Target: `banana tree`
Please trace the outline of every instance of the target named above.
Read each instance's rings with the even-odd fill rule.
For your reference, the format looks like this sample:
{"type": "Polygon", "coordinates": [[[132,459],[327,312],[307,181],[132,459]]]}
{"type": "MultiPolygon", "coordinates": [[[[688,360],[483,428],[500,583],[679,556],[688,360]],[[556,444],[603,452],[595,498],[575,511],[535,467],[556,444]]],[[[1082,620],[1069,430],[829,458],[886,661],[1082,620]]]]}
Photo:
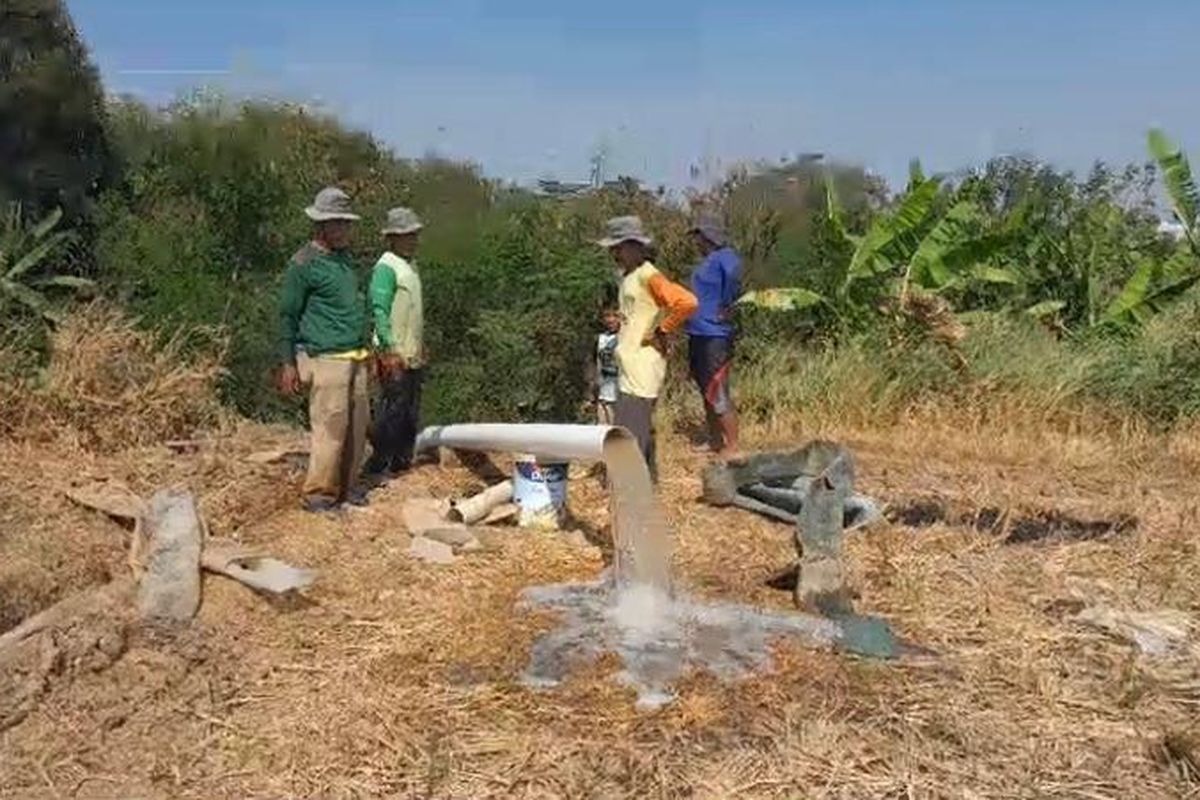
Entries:
{"type": "Polygon", "coordinates": [[[81,277],[66,275],[43,275],[48,262],[60,253],[73,239],[71,232],[55,230],[62,217],[61,209],[57,209],[32,226],[25,226],[19,204],[11,204],[0,234],[0,311],[6,306],[24,307],[51,322],[57,322],[59,317],[53,308],[48,292],[54,289],[64,289],[81,292],[94,290],[94,282],[81,277]]]}
{"type": "Polygon", "coordinates": [[[1200,253],[1200,240],[1197,229],[1200,224],[1200,193],[1194,180],[1188,159],[1179,146],[1172,142],[1161,130],[1153,129],[1148,133],[1148,150],[1161,171],[1169,202],[1178,221],[1183,226],[1187,243],[1194,252],[1200,253]]]}
{"type": "Polygon", "coordinates": [[[1006,222],[1018,244],[1017,253],[1009,268],[1019,279],[1013,301],[1025,314],[1046,321],[1053,319],[1061,326],[1065,323],[1079,327],[1091,327],[1103,321],[1106,297],[1111,293],[1111,276],[1115,273],[1124,274],[1136,253],[1128,248],[1125,213],[1113,204],[1104,202],[1078,204],[1073,201],[1064,224],[1049,223],[1036,217],[1038,212],[1026,213],[1025,203],[1015,209],[1006,222]]]}
{"type": "Polygon", "coordinates": [[[1161,171],[1168,200],[1175,216],[1183,228],[1185,241],[1179,245],[1174,254],[1164,261],[1147,258],[1141,260],[1131,277],[1105,311],[1104,318],[1106,322],[1122,326],[1141,324],[1200,281],[1200,240],[1197,229],[1200,224],[1200,196],[1186,154],[1161,131],[1153,128],[1148,135],[1148,149],[1161,171]]]}
{"type": "Polygon", "coordinates": [[[1173,258],[1137,197],[1148,190],[1148,173],[1130,168],[1116,175],[1099,164],[1085,180],[1078,181],[1069,173],[1059,173],[1038,162],[1020,159],[1001,159],[989,163],[985,170],[969,178],[959,190],[960,196],[973,196],[994,219],[988,226],[1005,244],[982,272],[993,284],[976,283],[958,300],[961,308],[1000,310],[1034,317],[1060,331],[1085,329],[1100,326],[1137,324],[1190,284],[1185,258],[1173,258]]]}
{"type": "Polygon", "coordinates": [[[895,296],[904,305],[913,292],[938,293],[969,281],[1012,283],[1014,276],[988,263],[999,242],[985,233],[983,209],[969,199],[957,202],[943,213],[938,208],[943,181],[940,177],[925,177],[914,161],[908,189],[892,212],[877,217],[861,237],[846,231],[842,210],[831,181],[826,182],[826,218],[831,230],[853,246],[852,255],[842,266],[831,293],[823,293],[803,286],[755,292],[742,299],[746,302],[769,307],[805,308],[823,304],[845,313],[857,306],[856,293],[866,284],[878,294],[895,296]]]}
{"type": "MultiPolygon", "coordinates": [[[[857,283],[867,280],[890,282],[890,291],[904,304],[912,293],[940,293],[972,282],[1011,283],[1013,276],[989,263],[1001,240],[987,233],[984,211],[973,200],[958,200],[943,212],[938,205],[943,180],[939,177],[924,177],[917,163],[913,165],[909,190],[892,213],[877,218],[862,237],[853,238],[854,252],[848,263],[840,294],[844,299],[857,283]]],[[[837,209],[834,201],[829,207],[837,209]]]]}

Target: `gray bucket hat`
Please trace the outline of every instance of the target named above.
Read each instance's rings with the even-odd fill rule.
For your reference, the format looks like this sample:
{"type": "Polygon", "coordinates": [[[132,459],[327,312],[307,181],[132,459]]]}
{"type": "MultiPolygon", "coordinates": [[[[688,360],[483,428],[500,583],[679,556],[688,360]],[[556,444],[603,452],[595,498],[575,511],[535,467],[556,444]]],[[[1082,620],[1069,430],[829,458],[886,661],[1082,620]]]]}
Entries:
{"type": "Polygon", "coordinates": [[[718,215],[711,212],[706,212],[698,215],[697,219],[688,231],[692,233],[699,233],[712,244],[719,247],[727,244],[728,240],[723,219],[718,215]]]}
{"type": "Polygon", "coordinates": [[[645,245],[650,245],[653,241],[651,237],[645,233],[641,219],[636,216],[622,216],[609,219],[606,224],[606,235],[596,242],[602,247],[610,248],[625,241],[635,241],[645,245]]]}
{"type": "Polygon", "coordinates": [[[417,232],[424,227],[423,223],[415,212],[405,207],[399,207],[388,210],[385,226],[380,233],[385,234],[403,235],[417,232]]]}
{"type": "Polygon", "coordinates": [[[336,220],[347,220],[351,221],[360,220],[359,216],[350,211],[350,198],[347,193],[337,187],[326,187],[318,192],[312,204],[305,209],[305,214],[312,220],[318,222],[336,220]]]}

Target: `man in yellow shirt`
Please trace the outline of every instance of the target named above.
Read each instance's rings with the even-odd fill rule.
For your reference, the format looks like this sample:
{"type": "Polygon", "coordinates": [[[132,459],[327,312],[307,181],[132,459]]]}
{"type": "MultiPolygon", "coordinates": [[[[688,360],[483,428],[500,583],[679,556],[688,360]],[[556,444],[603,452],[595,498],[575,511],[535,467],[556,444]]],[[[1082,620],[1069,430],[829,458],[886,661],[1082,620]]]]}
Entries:
{"type": "Polygon", "coordinates": [[[619,295],[622,320],[616,351],[619,374],[619,393],[615,411],[615,424],[627,428],[636,438],[653,478],[657,479],[654,415],[656,403],[666,376],[666,355],[669,350],[668,337],[681,328],[697,307],[697,300],[689,290],[665,277],[651,262],[652,239],[644,231],[640,217],[624,216],[608,220],[606,234],[598,243],[607,249],[623,274],[619,295]]]}
{"type": "Polygon", "coordinates": [[[410,467],[419,423],[419,409],[425,357],[423,342],[423,304],[421,280],[414,261],[423,224],[414,212],[406,208],[395,208],[389,211],[383,233],[388,247],[374,267],[369,290],[378,360],[381,389],[371,438],[373,451],[366,468],[368,474],[376,481],[384,480],[410,467]]]}

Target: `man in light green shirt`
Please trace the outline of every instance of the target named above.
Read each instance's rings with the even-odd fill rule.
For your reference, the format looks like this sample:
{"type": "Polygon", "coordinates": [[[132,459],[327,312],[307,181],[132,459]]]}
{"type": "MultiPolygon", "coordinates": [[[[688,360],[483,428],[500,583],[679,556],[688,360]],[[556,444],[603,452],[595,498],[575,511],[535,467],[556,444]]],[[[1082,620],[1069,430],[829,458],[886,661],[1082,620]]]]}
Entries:
{"type": "Polygon", "coordinates": [[[380,390],[371,439],[373,451],[366,470],[375,480],[384,480],[407,469],[411,464],[415,440],[419,427],[419,409],[425,357],[423,342],[423,310],[421,280],[413,260],[416,253],[423,224],[414,212],[406,208],[395,208],[389,211],[383,232],[387,248],[373,269],[369,291],[378,357],[380,390]]]}

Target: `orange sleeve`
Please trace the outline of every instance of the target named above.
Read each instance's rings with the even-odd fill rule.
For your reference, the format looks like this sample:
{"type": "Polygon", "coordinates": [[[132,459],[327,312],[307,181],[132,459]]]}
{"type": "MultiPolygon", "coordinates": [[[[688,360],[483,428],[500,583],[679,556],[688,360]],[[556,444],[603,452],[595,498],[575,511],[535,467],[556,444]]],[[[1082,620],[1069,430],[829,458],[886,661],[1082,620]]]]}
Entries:
{"type": "Polygon", "coordinates": [[[698,307],[698,302],[693,293],[683,286],[668,279],[660,273],[656,273],[647,281],[647,288],[660,308],[666,309],[666,314],[659,326],[664,333],[672,333],[686,322],[698,307]]]}

